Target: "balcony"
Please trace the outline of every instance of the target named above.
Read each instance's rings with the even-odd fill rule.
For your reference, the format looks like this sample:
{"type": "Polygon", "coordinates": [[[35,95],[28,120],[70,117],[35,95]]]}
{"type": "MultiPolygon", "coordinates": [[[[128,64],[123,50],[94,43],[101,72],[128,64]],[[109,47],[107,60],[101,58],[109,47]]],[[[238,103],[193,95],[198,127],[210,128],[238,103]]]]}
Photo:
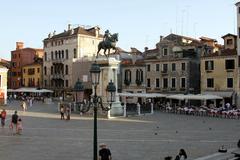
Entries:
{"type": "Polygon", "coordinates": [[[65,59],[53,59],[52,62],[55,63],[64,63],[65,59]]]}
{"type": "Polygon", "coordinates": [[[235,70],[233,69],[226,69],[226,72],[233,72],[235,70]]]}
{"type": "Polygon", "coordinates": [[[162,75],[167,75],[167,73],[168,75],[167,70],[164,70],[162,71],[161,72],[162,75]]]}
{"type": "Polygon", "coordinates": [[[214,71],[210,69],[207,69],[206,72],[209,73],[214,71]]]}
{"type": "Polygon", "coordinates": [[[64,74],[54,74],[50,76],[53,78],[51,79],[64,79],[64,74]]]}
{"type": "Polygon", "coordinates": [[[186,91],[186,88],[180,88],[180,91],[186,91]]]}

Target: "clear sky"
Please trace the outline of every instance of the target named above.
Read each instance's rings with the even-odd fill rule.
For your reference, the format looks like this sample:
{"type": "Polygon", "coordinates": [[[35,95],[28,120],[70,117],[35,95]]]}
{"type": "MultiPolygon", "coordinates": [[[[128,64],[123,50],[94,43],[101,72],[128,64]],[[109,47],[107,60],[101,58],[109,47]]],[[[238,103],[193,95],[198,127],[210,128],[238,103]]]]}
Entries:
{"type": "Polygon", "coordinates": [[[42,40],[47,37],[48,33],[53,32],[59,33],[66,29],[69,23],[73,24],[77,27],[79,25],[88,25],[93,26],[98,25],[101,29],[102,34],[107,28],[112,33],[119,32],[119,41],[117,45],[125,50],[129,51],[131,47],[135,47],[142,51],[144,47],[154,48],[159,39],[160,35],[167,36],[170,32],[195,38],[205,36],[216,39],[222,44],[221,36],[230,33],[236,34],[236,15],[235,4],[238,0],[38,0],[6,0],[1,2],[0,9],[1,28],[0,49],[0,58],[10,59],[10,52],[15,49],[15,43],[18,41],[23,41],[26,47],[39,48],[43,48],[42,40]]]}

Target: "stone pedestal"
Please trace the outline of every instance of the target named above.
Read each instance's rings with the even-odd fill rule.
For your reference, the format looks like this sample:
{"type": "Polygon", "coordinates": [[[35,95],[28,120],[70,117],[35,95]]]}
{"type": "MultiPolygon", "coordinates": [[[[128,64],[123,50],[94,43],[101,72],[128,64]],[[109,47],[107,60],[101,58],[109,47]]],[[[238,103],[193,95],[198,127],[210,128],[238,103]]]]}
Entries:
{"type": "Polygon", "coordinates": [[[117,74],[120,61],[119,61],[114,58],[99,58],[97,59],[96,60],[97,64],[99,64],[101,69],[100,76],[99,84],[97,87],[97,95],[100,96],[101,96],[104,105],[108,105],[107,98],[107,93],[106,89],[109,82],[112,80],[116,87],[116,101],[112,103],[112,108],[109,112],[108,114],[108,118],[111,116],[123,116],[123,108],[119,100],[118,89],[118,79],[117,74]]]}

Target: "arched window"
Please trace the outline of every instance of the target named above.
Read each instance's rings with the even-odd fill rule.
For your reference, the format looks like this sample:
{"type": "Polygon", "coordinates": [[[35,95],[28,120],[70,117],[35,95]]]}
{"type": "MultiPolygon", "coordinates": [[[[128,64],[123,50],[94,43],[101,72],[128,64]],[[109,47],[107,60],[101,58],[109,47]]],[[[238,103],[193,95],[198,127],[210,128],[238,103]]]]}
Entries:
{"type": "Polygon", "coordinates": [[[143,81],[143,73],[142,69],[137,69],[136,72],[136,83],[137,85],[141,85],[143,81]]]}
{"type": "Polygon", "coordinates": [[[68,59],[68,49],[65,50],[66,54],[66,59],[68,59]]]}
{"type": "Polygon", "coordinates": [[[51,55],[51,59],[53,60],[54,59],[53,52],[52,50],[51,55]]]}
{"type": "Polygon", "coordinates": [[[45,65],[44,70],[44,75],[47,75],[47,67],[45,65]]]}
{"type": "Polygon", "coordinates": [[[58,52],[56,50],[55,53],[55,59],[58,59],[58,55],[57,57],[58,52]]]}
{"type": "Polygon", "coordinates": [[[68,75],[68,65],[66,65],[65,68],[65,74],[68,75]]]}
{"type": "Polygon", "coordinates": [[[53,73],[53,66],[51,66],[51,76],[53,73]]]}
{"type": "Polygon", "coordinates": [[[77,58],[77,51],[75,47],[73,51],[74,53],[74,58],[77,58]]]}
{"type": "Polygon", "coordinates": [[[44,55],[45,61],[47,61],[47,52],[45,52],[44,55]]]}
{"type": "Polygon", "coordinates": [[[131,72],[128,68],[126,71],[125,69],[125,73],[124,76],[125,74],[124,82],[127,86],[128,85],[131,83],[131,72]]]}
{"type": "Polygon", "coordinates": [[[64,50],[62,50],[62,59],[64,59],[64,50]]]}
{"type": "Polygon", "coordinates": [[[58,54],[58,58],[61,59],[61,51],[59,49],[58,54]]]}

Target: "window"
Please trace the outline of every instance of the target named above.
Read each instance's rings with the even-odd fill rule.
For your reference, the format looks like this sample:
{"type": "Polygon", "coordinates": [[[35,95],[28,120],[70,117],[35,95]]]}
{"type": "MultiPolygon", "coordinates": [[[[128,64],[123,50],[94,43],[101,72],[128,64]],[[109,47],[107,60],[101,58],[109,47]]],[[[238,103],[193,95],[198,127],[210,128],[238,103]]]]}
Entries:
{"type": "Polygon", "coordinates": [[[65,68],[65,74],[68,75],[68,65],[66,65],[65,68]]]}
{"type": "Polygon", "coordinates": [[[45,61],[47,61],[47,52],[45,52],[44,55],[45,61]]]}
{"type": "Polygon", "coordinates": [[[147,71],[149,72],[151,69],[151,65],[149,63],[147,66],[147,71]]]}
{"type": "Polygon", "coordinates": [[[65,50],[66,54],[66,59],[68,59],[68,49],[65,50]]]}
{"type": "Polygon", "coordinates": [[[158,64],[156,64],[156,71],[159,71],[160,69],[160,65],[158,64]]]}
{"type": "Polygon", "coordinates": [[[186,65],[187,64],[183,63],[181,65],[181,70],[184,71],[186,70],[186,65]]]}
{"type": "Polygon", "coordinates": [[[47,69],[45,65],[44,70],[44,75],[47,75],[47,69]]]}
{"type": "Polygon", "coordinates": [[[240,39],[240,26],[238,29],[238,35],[240,39]]]}
{"type": "Polygon", "coordinates": [[[226,60],[225,63],[225,68],[226,70],[231,69],[235,69],[235,61],[232,59],[228,60],[226,60]]]}
{"type": "Polygon", "coordinates": [[[55,59],[58,59],[58,55],[57,57],[58,53],[57,50],[56,52],[55,50],[55,59]]]}
{"type": "Polygon", "coordinates": [[[77,51],[75,47],[73,51],[74,53],[74,58],[77,58],[77,51]]]}
{"type": "Polygon", "coordinates": [[[125,69],[125,79],[123,80],[130,82],[131,82],[131,72],[128,68],[126,71],[125,69]]]}
{"type": "Polygon", "coordinates": [[[37,68],[37,72],[40,73],[40,68],[37,68]]]}
{"type": "Polygon", "coordinates": [[[141,84],[143,81],[143,73],[142,69],[137,69],[136,72],[136,83],[137,85],[141,85],[141,84]]]}
{"type": "Polygon", "coordinates": [[[59,49],[58,54],[58,58],[61,59],[61,51],[59,49]]]}
{"type": "Polygon", "coordinates": [[[62,59],[64,59],[64,50],[62,50],[62,59]]]}
{"type": "Polygon", "coordinates": [[[176,71],[176,64],[174,63],[172,63],[172,71],[176,71]]]}
{"type": "Polygon", "coordinates": [[[159,82],[160,83],[159,78],[158,77],[156,80],[156,88],[159,88],[160,86],[159,82]]]}
{"type": "Polygon", "coordinates": [[[53,50],[51,53],[51,59],[53,60],[54,59],[53,50]]]}
{"type": "Polygon", "coordinates": [[[181,78],[181,88],[186,88],[186,79],[185,78],[181,78]]]}
{"type": "Polygon", "coordinates": [[[165,74],[168,70],[168,64],[163,64],[163,71],[165,74]]]}
{"type": "Polygon", "coordinates": [[[147,82],[147,87],[151,87],[150,79],[148,77],[147,82]]]}
{"type": "Polygon", "coordinates": [[[68,87],[68,80],[65,81],[65,86],[68,87]]]}
{"type": "Polygon", "coordinates": [[[26,70],[24,68],[23,70],[24,74],[26,70]]]}
{"type": "Polygon", "coordinates": [[[163,48],[163,56],[167,56],[168,54],[168,49],[167,48],[163,48]]]}
{"type": "Polygon", "coordinates": [[[164,89],[168,88],[168,78],[163,78],[163,88],[166,88],[164,89]]]}
{"type": "Polygon", "coordinates": [[[206,71],[213,70],[214,70],[214,61],[210,60],[212,61],[205,61],[205,69],[206,71]]]}
{"type": "Polygon", "coordinates": [[[51,76],[53,73],[53,66],[51,66],[51,76]]]}
{"type": "Polygon", "coordinates": [[[34,75],[35,73],[35,69],[33,68],[29,68],[28,71],[28,75],[34,75]]]}
{"type": "Polygon", "coordinates": [[[226,43],[228,44],[226,45],[232,45],[233,43],[233,39],[227,39],[226,43]]]}
{"type": "Polygon", "coordinates": [[[212,78],[208,78],[207,81],[207,88],[214,88],[214,79],[212,78]]]}
{"type": "Polygon", "coordinates": [[[44,80],[44,84],[46,88],[47,86],[47,80],[44,80]]]}
{"type": "Polygon", "coordinates": [[[233,88],[233,78],[227,78],[227,88],[233,88]]]}
{"type": "Polygon", "coordinates": [[[172,78],[171,81],[171,87],[174,88],[176,87],[176,78],[172,78]]]}

